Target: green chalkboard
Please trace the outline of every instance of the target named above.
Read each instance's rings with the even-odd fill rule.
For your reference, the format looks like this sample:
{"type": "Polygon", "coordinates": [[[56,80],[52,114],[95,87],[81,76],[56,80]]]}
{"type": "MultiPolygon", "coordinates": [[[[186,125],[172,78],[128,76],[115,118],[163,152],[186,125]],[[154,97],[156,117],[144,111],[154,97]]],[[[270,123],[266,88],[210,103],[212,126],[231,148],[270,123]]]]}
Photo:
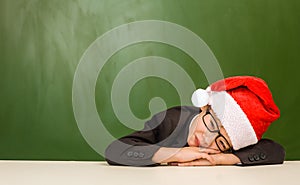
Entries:
{"type": "MultiPolygon", "coordinates": [[[[114,45],[110,41],[118,44],[126,40],[128,35],[108,34],[124,25],[129,34],[133,32],[130,23],[152,20],[177,25],[202,39],[202,46],[209,48],[215,58],[208,59],[207,63],[216,60],[224,77],[236,75],[252,75],[261,77],[267,82],[273,94],[276,103],[281,111],[281,118],[274,122],[264,136],[276,140],[286,148],[286,160],[300,160],[300,155],[298,133],[300,129],[298,121],[300,98],[299,78],[300,18],[300,0],[209,0],[84,0],[20,0],[16,1],[0,0],[0,159],[61,160],[102,160],[101,152],[94,149],[106,144],[105,134],[92,129],[87,125],[78,125],[82,117],[80,110],[85,111],[89,121],[96,113],[106,132],[110,133],[110,137],[119,137],[141,127],[141,123],[129,123],[120,120],[129,113],[136,119],[143,120],[164,108],[182,104],[181,97],[188,98],[191,93],[190,88],[186,88],[186,94],[177,91],[192,83],[196,87],[206,87],[210,80],[206,77],[220,71],[203,70],[189,53],[169,43],[159,42],[150,39],[123,45],[118,51],[112,52],[114,45]],[[113,52],[102,67],[96,70],[86,71],[82,77],[78,70],[78,66],[83,59],[101,61],[102,53],[113,52]],[[89,75],[97,75],[92,89],[82,90],[83,94],[74,94],[74,84],[78,73],[78,79],[88,78],[89,75]],[[134,67],[133,63],[141,59],[171,61],[173,67],[163,69],[160,76],[156,74],[159,70],[156,64],[145,63],[139,67],[134,67]],[[89,51],[105,34],[112,37],[105,44],[105,49],[94,55],[100,58],[88,58],[89,51]],[[85,103],[76,105],[79,109],[74,108],[74,100],[88,101],[92,98],[95,112],[88,112],[89,108],[85,103]],[[125,103],[130,108],[116,111],[119,105],[124,106],[124,102],[118,100],[124,92],[129,93],[125,103]],[[177,79],[178,73],[175,69],[179,68],[187,73],[191,81],[181,78],[177,79]],[[84,132],[91,132],[96,136],[90,138],[95,145],[91,145],[84,132]],[[129,82],[115,87],[116,79],[129,82]],[[141,71],[145,74],[141,80],[137,78],[141,71]],[[164,79],[163,74],[176,81],[176,85],[170,79],[164,79]],[[135,84],[130,82],[132,77],[137,77],[135,84]],[[85,93],[93,93],[92,97],[84,97],[85,93]],[[114,88],[118,90],[115,97],[112,92],[114,88]]],[[[177,34],[177,30],[165,32],[168,26],[156,31],[161,40],[177,34]]],[[[133,33],[139,35],[146,34],[152,30],[143,28],[143,33],[139,32],[133,33]]],[[[80,87],[90,87],[91,84],[84,84],[80,87]]],[[[193,42],[187,39],[184,45],[193,42]]],[[[194,46],[188,46],[192,51],[194,46]]]]}

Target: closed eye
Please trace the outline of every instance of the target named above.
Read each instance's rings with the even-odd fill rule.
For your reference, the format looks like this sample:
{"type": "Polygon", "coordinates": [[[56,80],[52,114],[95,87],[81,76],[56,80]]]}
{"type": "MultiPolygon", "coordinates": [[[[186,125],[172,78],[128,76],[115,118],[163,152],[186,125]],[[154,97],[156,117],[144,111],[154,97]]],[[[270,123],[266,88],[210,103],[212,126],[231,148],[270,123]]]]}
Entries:
{"type": "Polygon", "coordinates": [[[223,148],[226,148],[226,146],[223,141],[220,141],[220,145],[221,144],[223,148]]]}
{"type": "Polygon", "coordinates": [[[215,125],[213,121],[212,120],[210,121],[211,127],[211,128],[215,129],[215,125]]]}

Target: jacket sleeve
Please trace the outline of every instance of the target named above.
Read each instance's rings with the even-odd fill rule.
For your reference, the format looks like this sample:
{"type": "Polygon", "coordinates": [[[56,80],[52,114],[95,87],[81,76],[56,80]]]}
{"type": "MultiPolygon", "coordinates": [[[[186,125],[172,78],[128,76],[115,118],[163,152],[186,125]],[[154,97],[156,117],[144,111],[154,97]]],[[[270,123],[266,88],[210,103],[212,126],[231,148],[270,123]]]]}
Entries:
{"type": "Polygon", "coordinates": [[[240,160],[241,162],[240,166],[260,165],[277,164],[281,164],[284,162],[285,156],[285,151],[283,147],[279,144],[269,139],[261,139],[257,144],[249,146],[233,152],[240,160]]]}
{"type": "Polygon", "coordinates": [[[153,163],[152,158],[155,153],[160,147],[158,144],[160,139],[159,137],[160,127],[161,122],[167,122],[168,120],[163,116],[164,112],[154,115],[150,120],[146,122],[143,130],[134,132],[130,134],[112,142],[106,149],[105,154],[105,158],[107,162],[111,165],[139,166],[154,166],[159,164],[153,163]]]}

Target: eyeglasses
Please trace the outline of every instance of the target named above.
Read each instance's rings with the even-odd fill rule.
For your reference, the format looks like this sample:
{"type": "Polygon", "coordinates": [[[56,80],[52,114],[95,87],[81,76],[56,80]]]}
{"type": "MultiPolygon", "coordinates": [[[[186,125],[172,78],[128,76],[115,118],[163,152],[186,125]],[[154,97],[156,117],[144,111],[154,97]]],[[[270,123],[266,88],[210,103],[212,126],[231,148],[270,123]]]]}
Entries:
{"type": "Polygon", "coordinates": [[[208,131],[212,133],[216,133],[219,135],[215,138],[215,142],[220,151],[224,153],[232,153],[233,150],[228,141],[220,132],[220,129],[218,124],[216,120],[210,112],[208,108],[206,112],[206,113],[202,118],[204,124],[208,130],[208,131]]]}

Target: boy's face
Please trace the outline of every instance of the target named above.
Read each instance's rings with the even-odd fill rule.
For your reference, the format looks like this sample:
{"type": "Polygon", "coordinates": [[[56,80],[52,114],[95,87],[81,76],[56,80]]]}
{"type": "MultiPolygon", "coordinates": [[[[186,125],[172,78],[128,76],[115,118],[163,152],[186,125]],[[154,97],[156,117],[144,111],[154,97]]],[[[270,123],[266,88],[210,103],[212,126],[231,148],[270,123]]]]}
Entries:
{"type": "Polygon", "coordinates": [[[229,143],[231,147],[232,145],[231,141],[224,128],[211,110],[208,111],[211,113],[208,117],[206,114],[208,107],[209,106],[206,106],[201,108],[201,112],[194,120],[190,127],[187,141],[188,145],[193,147],[208,148],[219,150],[214,139],[219,135],[218,132],[210,132],[206,126],[205,127],[204,121],[208,126],[212,128],[216,128],[217,127],[213,123],[217,124],[221,134],[225,137],[225,138],[229,143]]]}

